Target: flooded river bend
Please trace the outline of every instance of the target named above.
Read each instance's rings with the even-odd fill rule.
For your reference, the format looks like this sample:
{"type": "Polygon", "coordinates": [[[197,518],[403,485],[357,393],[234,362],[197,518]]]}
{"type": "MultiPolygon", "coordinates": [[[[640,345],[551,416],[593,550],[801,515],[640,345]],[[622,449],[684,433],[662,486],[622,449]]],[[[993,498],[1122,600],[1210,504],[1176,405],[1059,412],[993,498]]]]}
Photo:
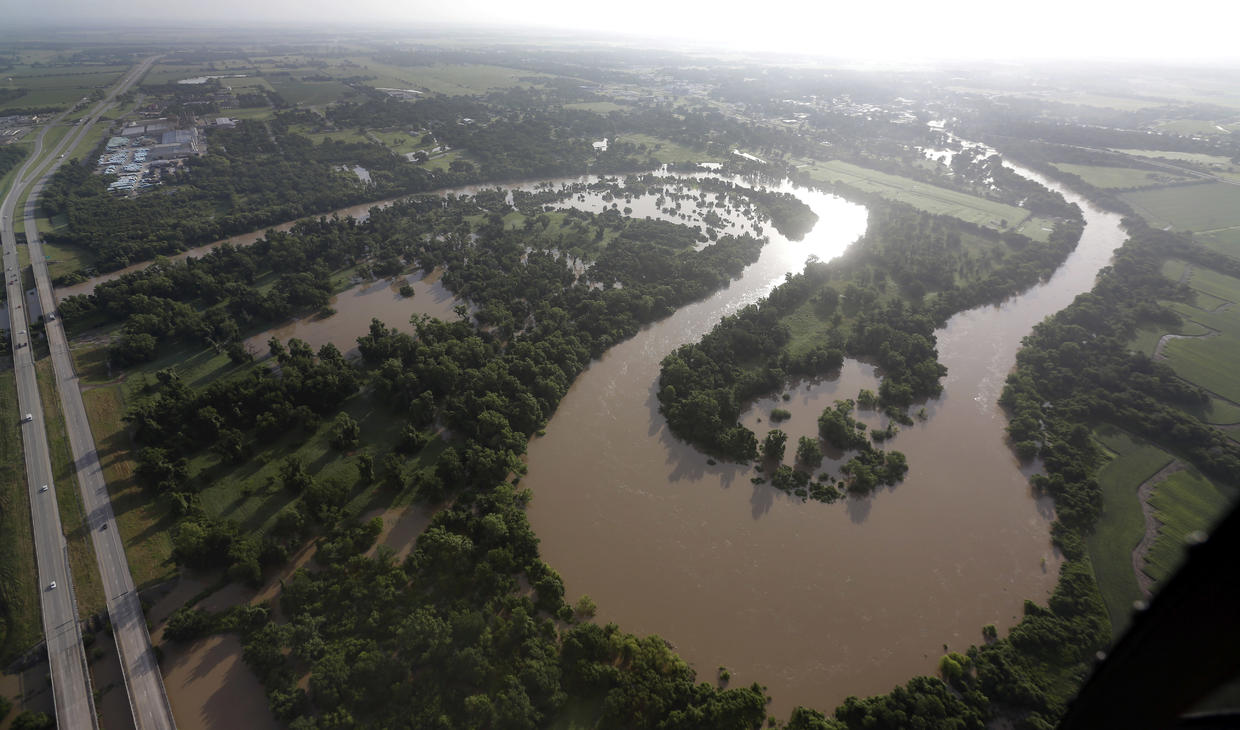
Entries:
{"type": "MultiPolygon", "coordinates": [[[[933,673],[945,644],[956,650],[981,641],[981,627],[992,622],[1005,631],[1017,622],[1024,598],[1044,601],[1055,584],[1059,562],[1049,542],[1050,504],[1038,501],[1004,439],[1005,418],[996,403],[1022,337],[1037,323],[1089,288],[1123,238],[1118,216],[1099,211],[1058,186],[1050,185],[1084,208],[1087,224],[1080,246],[1050,280],[1007,302],[960,313],[937,333],[941,361],[949,368],[942,397],[926,405],[927,420],[900,432],[888,446],[906,453],[911,469],[904,483],[871,496],[828,505],[789,496],[767,485],[753,485],[751,468],[716,464],[670,435],[655,400],[660,359],[679,345],[697,340],[723,316],[765,295],[789,271],[798,271],[810,253],[828,260],[864,231],[864,210],[840,200],[796,189],[820,216],[817,227],[800,243],[776,236],[742,278],[704,302],[688,306],[613,348],[579,376],[541,437],[529,445],[529,474],[522,480],[535,494],[529,513],[546,561],[562,574],[570,602],[585,593],[598,602],[598,621],[616,621],[626,631],[664,636],[709,682],[719,665],[730,669],[733,685],[758,681],[768,686],[775,716],[783,717],[798,703],[828,711],[847,696],[883,693],[918,673],[933,673]]],[[[817,414],[835,398],[852,397],[876,381],[870,368],[850,360],[838,380],[797,386],[782,406],[794,414],[782,427],[791,437],[814,433],[817,414]]],[[[746,424],[764,433],[769,400],[744,415],[746,424]]]]}

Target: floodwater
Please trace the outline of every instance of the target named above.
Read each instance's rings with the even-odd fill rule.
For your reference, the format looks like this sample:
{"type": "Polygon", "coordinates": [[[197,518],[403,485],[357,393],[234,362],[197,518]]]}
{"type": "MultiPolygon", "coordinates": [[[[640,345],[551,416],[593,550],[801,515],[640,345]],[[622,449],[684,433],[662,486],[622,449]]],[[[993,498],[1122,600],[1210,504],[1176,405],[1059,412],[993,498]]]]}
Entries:
{"type": "Polygon", "coordinates": [[[384,279],[361,283],[333,297],[329,305],[336,313],[326,318],[314,313],[264,331],[247,339],[245,345],[259,357],[268,353],[268,340],[274,336],[285,342],[294,337],[304,340],[316,351],[329,341],[347,356],[357,350],[357,338],[368,333],[372,319],[378,319],[390,327],[405,332],[413,332],[411,317],[416,314],[424,314],[450,321],[456,318],[452,308],[459,302],[439,281],[439,272],[398,277],[394,280],[384,279]],[[407,298],[400,293],[401,285],[408,283],[415,294],[407,298]]]}
{"type": "MultiPolygon", "coordinates": [[[[773,232],[762,256],[739,280],[706,301],[686,307],[607,352],[578,378],[548,425],[545,436],[531,441],[526,485],[535,493],[528,513],[546,560],[565,580],[568,601],[587,593],[599,604],[598,622],[616,621],[626,631],[665,637],[707,682],[721,665],[731,670],[733,687],[760,681],[773,697],[772,712],[783,718],[797,704],[829,711],[847,696],[883,693],[917,674],[934,673],[945,644],[956,650],[981,641],[981,627],[992,622],[1003,631],[1018,622],[1024,598],[1044,601],[1055,584],[1060,561],[1049,542],[1050,505],[1033,497],[1025,472],[1004,442],[1005,419],[996,402],[1021,340],[1033,325],[1088,288],[1124,237],[1117,216],[1090,208],[1079,196],[1052,184],[1086,211],[1087,226],[1079,248],[1048,282],[1006,302],[961,313],[937,333],[941,360],[949,369],[943,396],[925,405],[926,419],[904,429],[884,447],[905,452],[911,469],[902,485],[828,505],[793,497],[767,485],[752,484],[752,468],[716,464],[670,435],[655,400],[660,360],[678,345],[697,340],[725,315],[760,297],[813,253],[825,260],[836,256],[865,229],[864,209],[826,195],[796,190],[821,218],[803,242],[788,242],[773,232]]],[[[794,415],[780,427],[790,433],[789,459],[798,434],[814,434],[817,415],[834,400],[877,386],[872,367],[848,361],[840,378],[790,387],[790,400],[778,403],[794,415]]],[[[765,432],[772,399],[745,413],[746,424],[765,432]]],[[[877,414],[861,414],[862,421],[878,424],[877,414]]]]}

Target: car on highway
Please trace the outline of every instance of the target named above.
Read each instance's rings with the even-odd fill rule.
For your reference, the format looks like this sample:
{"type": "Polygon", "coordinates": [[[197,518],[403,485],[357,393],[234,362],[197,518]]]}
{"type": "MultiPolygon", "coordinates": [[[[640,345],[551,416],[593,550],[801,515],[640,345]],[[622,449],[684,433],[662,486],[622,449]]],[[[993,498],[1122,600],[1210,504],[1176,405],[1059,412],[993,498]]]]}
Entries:
{"type": "Polygon", "coordinates": [[[57,585],[56,581],[51,581],[49,585],[49,590],[56,589],[57,585]]]}
{"type": "Polygon", "coordinates": [[[23,422],[29,422],[33,421],[33,415],[30,413],[26,413],[23,419],[23,422]]]}
{"type": "Polygon", "coordinates": [[[49,485],[45,484],[40,487],[39,491],[40,493],[47,492],[49,489],[49,485]]]}

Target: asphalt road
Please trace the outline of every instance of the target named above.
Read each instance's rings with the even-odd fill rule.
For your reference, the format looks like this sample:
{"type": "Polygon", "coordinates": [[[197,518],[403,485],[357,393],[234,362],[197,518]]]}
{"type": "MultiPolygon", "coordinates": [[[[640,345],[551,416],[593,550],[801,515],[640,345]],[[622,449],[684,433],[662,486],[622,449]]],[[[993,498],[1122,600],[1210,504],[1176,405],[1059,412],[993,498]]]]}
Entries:
{"type": "Polygon", "coordinates": [[[34,153],[20,169],[8,194],[0,205],[0,242],[2,246],[14,365],[17,388],[21,431],[31,511],[43,624],[51,674],[55,713],[61,728],[97,728],[97,723],[67,553],[56,497],[43,414],[28,336],[29,326],[13,228],[14,208],[25,186],[25,177],[42,150],[43,132],[36,139],[34,153]],[[25,414],[30,414],[33,420],[25,421],[25,414]]]}
{"type": "MultiPolygon", "coordinates": [[[[134,721],[137,730],[172,730],[175,722],[149,638],[144,617],[117,526],[61,322],[57,319],[45,322],[56,385],[60,395],[71,450],[86,513],[86,524],[90,529],[134,721]]],[[[151,58],[136,66],[92,111],[88,118],[47,157],[55,162],[31,191],[24,211],[30,256],[41,312],[54,312],[55,300],[35,222],[37,196],[59,162],[60,150],[73,148],[116,97],[140,78],[155,60],[151,58]]],[[[88,719],[58,714],[60,728],[95,727],[93,706],[88,719]]],[[[8,217],[3,220],[5,256],[12,248],[12,201],[6,201],[8,217]]],[[[44,432],[39,428],[39,439],[24,439],[24,445],[42,441],[43,460],[48,459],[44,432]]],[[[88,680],[85,681],[87,705],[90,698],[88,680]]],[[[76,651],[82,655],[79,631],[76,651]]],[[[45,608],[45,628],[51,625],[45,608]]],[[[30,379],[33,389],[33,367],[30,363],[30,379]]],[[[14,309],[24,320],[25,310],[14,309]]],[[[28,347],[21,354],[29,360],[28,347]]],[[[55,534],[61,536],[58,519],[55,534]]],[[[68,687],[71,681],[68,676],[63,681],[68,687]]],[[[50,491],[37,496],[49,497],[50,491]]],[[[67,568],[64,582],[69,583],[67,568]]],[[[40,573],[44,566],[40,555],[40,573]]],[[[48,629],[50,655],[51,633],[48,629]]],[[[35,420],[41,423],[41,413],[35,420]]],[[[28,328],[19,326],[14,331],[28,328]]]]}

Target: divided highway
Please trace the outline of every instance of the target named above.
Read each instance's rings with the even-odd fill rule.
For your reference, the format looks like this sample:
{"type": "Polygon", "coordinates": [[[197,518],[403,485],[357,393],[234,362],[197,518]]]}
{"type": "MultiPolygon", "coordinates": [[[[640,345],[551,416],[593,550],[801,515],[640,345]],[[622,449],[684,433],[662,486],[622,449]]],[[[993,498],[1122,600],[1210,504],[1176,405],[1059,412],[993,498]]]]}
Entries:
{"type": "Polygon", "coordinates": [[[98,728],[67,553],[67,549],[58,509],[43,414],[29,338],[23,287],[13,228],[14,208],[24,186],[23,178],[42,150],[43,136],[50,124],[37,137],[33,155],[19,171],[12,187],[0,207],[0,241],[2,245],[14,370],[16,375],[21,432],[31,511],[43,624],[51,674],[55,713],[61,728],[98,728]]]}
{"type": "MultiPolygon", "coordinates": [[[[63,328],[58,318],[45,321],[55,380],[64,412],[67,433],[103,585],[134,721],[137,730],[173,730],[175,723],[153,650],[115,519],[63,328]]],[[[30,193],[24,212],[31,263],[41,312],[52,313],[55,309],[55,299],[35,221],[38,195],[59,162],[55,162],[30,193]]],[[[140,78],[156,60],[153,56],[138,65],[97,105],[72,135],[67,135],[46,159],[56,161],[62,149],[72,149],[110,105],[117,94],[122,93],[140,78]]],[[[58,722],[61,728],[96,727],[96,720],[90,700],[89,680],[79,681],[66,674],[60,683],[84,685],[89,714],[63,715],[57,689],[58,722]]],[[[19,175],[19,183],[4,204],[6,216],[2,222],[5,258],[16,255],[13,237],[13,207],[27,181],[19,175]]],[[[24,438],[28,465],[32,463],[30,449],[39,445],[34,438],[24,438]]],[[[52,634],[46,599],[46,590],[44,620],[50,650],[52,634]]],[[[42,459],[48,460],[45,436],[39,419],[42,459]]],[[[52,527],[35,523],[37,541],[52,527]]],[[[57,519],[54,533],[64,545],[57,519]]],[[[83,657],[79,630],[76,650],[83,657]]],[[[39,554],[40,574],[44,573],[43,556],[39,554]]],[[[25,311],[13,309],[24,321],[25,311]]],[[[65,567],[64,584],[71,582],[65,567]]],[[[30,358],[28,348],[23,348],[26,360],[30,358]]],[[[33,387],[33,362],[29,375],[33,387]]],[[[31,494],[48,498],[50,493],[31,494]]],[[[19,370],[19,392],[23,389],[19,370]]],[[[13,332],[27,329],[18,325],[13,332]]]]}

